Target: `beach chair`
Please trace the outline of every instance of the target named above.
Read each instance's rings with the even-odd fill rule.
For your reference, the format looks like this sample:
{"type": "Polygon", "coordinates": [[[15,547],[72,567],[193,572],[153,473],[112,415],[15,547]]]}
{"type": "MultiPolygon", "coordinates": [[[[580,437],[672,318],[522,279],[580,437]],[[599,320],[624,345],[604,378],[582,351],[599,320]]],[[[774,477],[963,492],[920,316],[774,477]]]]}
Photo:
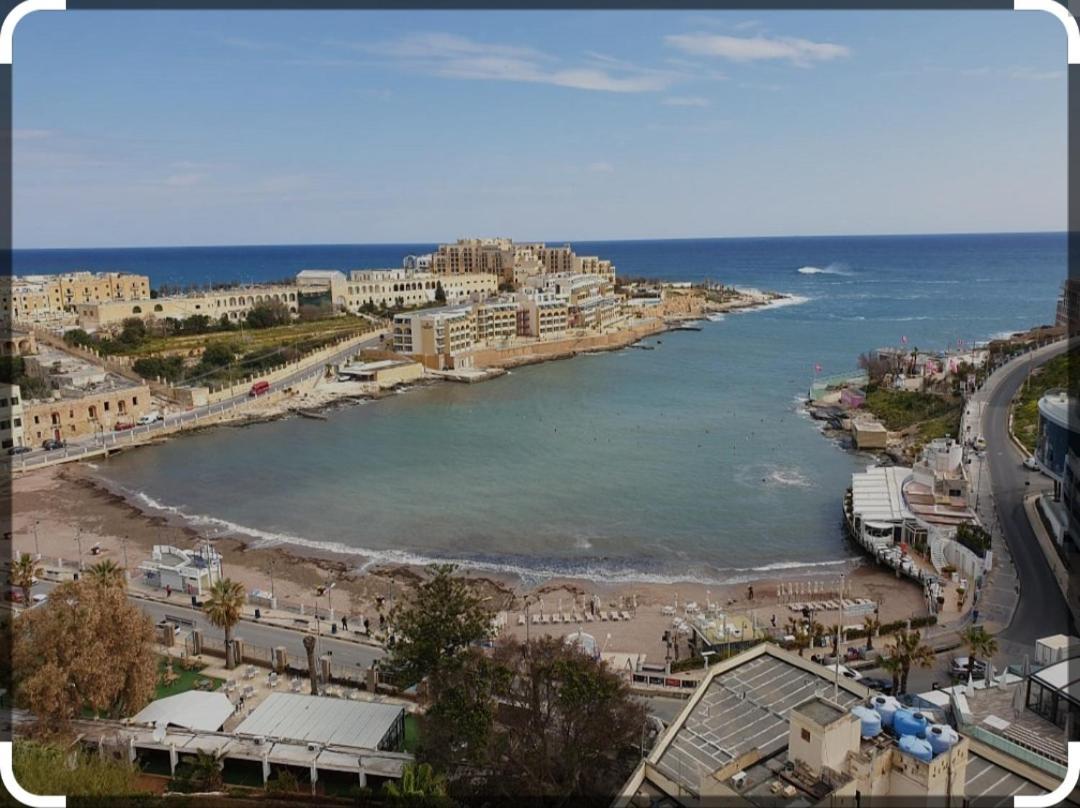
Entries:
{"type": "Polygon", "coordinates": [[[517,621],[517,625],[520,626],[526,625],[526,619],[524,614],[520,614],[517,621]]]}
{"type": "Polygon", "coordinates": [[[563,613],[562,618],[564,623],[569,624],[576,621],[572,619],[572,615],[569,613],[563,613]]]}
{"type": "Polygon", "coordinates": [[[582,616],[575,612],[571,615],[573,623],[578,623],[582,622],[582,616]]]}
{"type": "Polygon", "coordinates": [[[297,678],[293,678],[290,683],[290,691],[293,693],[299,693],[302,687],[302,681],[297,678]]]}
{"type": "Polygon", "coordinates": [[[268,684],[269,688],[274,689],[276,688],[278,681],[278,674],[275,672],[271,672],[268,677],[268,684]]]}
{"type": "Polygon", "coordinates": [[[254,678],[256,674],[256,669],[254,665],[249,664],[246,668],[244,678],[249,680],[254,678]]]}
{"type": "Polygon", "coordinates": [[[552,623],[551,616],[546,614],[541,616],[541,623],[545,625],[552,623]]]}
{"type": "Polygon", "coordinates": [[[253,696],[255,691],[254,686],[249,684],[244,686],[243,693],[244,698],[247,699],[253,696]]]}
{"type": "Polygon", "coordinates": [[[606,611],[601,611],[600,614],[600,618],[602,622],[606,622],[609,619],[608,614],[606,611]]]}
{"type": "Polygon", "coordinates": [[[541,622],[541,615],[537,614],[533,614],[531,617],[531,622],[534,626],[541,622]]]}
{"type": "Polygon", "coordinates": [[[590,623],[594,621],[595,619],[591,612],[585,612],[584,616],[585,620],[585,621],[590,623]]]}
{"type": "Polygon", "coordinates": [[[630,612],[623,610],[621,613],[622,619],[625,621],[629,621],[631,618],[630,612]]]}
{"type": "Polygon", "coordinates": [[[551,616],[551,622],[554,624],[558,624],[562,622],[562,617],[560,613],[556,613],[551,616]]]}

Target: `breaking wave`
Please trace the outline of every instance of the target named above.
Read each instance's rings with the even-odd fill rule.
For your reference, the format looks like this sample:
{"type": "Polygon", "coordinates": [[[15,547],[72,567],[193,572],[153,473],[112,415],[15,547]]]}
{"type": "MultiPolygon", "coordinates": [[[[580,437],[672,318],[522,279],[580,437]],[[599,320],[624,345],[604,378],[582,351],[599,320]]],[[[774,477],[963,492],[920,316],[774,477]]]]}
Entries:
{"type": "Polygon", "coordinates": [[[804,275],[830,275],[849,276],[853,274],[843,265],[839,264],[831,264],[826,267],[804,266],[797,269],[797,273],[804,275]]]}

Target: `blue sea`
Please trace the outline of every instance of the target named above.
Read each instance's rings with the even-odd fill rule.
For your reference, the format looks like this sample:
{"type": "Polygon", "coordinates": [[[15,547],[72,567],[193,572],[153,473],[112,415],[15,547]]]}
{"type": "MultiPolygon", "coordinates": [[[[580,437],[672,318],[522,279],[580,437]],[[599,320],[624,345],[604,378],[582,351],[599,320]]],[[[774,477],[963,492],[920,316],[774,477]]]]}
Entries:
{"type": "MultiPolygon", "coordinates": [[[[574,575],[606,580],[745,580],[799,567],[843,564],[852,556],[840,528],[840,501],[852,473],[870,461],[827,440],[799,405],[818,363],[826,375],[854,370],[860,353],[902,341],[922,351],[972,343],[1053,320],[1058,289],[1067,272],[1065,234],[785,238],[574,242],[576,251],[612,259],[621,275],[713,281],[794,295],[788,305],[727,316],[697,332],[671,332],[649,340],[656,351],[623,350],[519,369],[487,384],[419,387],[384,400],[339,409],[325,422],[294,418],[245,428],[224,428],[118,456],[100,465],[99,474],[142,504],[182,516],[201,529],[260,542],[331,548],[356,554],[358,561],[453,559],[480,569],[516,571],[531,576],[574,575]]],[[[405,254],[428,252],[434,244],[16,251],[16,273],[113,269],[147,273],[154,286],[281,279],[306,268],[394,267],[405,254]]]]}

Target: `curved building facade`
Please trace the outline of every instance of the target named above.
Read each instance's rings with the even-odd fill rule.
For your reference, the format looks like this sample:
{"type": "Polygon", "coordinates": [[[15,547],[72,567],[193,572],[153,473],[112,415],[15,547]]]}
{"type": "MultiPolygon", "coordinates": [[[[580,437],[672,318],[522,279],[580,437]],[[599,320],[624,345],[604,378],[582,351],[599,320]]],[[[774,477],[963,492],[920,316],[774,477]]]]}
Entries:
{"type": "Polygon", "coordinates": [[[1050,390],[1038,401],[1039,421],[1039,430],[1036,448],[1036,459],[1044,471],[1058,482],[1063,480],[1066,462],[1069,451],[1080,454],[1080,408],[1076,399],[1069,397],[1064,390],[1050,390]]]}

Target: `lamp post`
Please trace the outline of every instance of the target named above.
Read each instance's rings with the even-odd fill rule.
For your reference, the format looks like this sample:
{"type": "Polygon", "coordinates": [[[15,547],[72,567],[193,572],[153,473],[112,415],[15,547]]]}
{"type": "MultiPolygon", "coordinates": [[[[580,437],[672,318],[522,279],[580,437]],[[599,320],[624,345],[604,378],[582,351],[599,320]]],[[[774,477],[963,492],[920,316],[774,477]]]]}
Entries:
{"type": "Polygon", "coordinates": [[[79,555],[78,566],[80,573],[83,569],[83,562],[81,542],[81,527],[76,526],[75,541],[77,546],[79,555]]]}
{"type": "Polygon", "coordinates": [[[41,520],[35,520],[33,526],[33,531],[35,543],[35,553],[37,558],[41,558],[39,543],[38,528],[41,520]]]}
{"type": "Polygon", "coordinates": [[[126,576],[128,569],[128,563],[127,548],[128,536],[126,535],[121,538],[123,554],[125,574],[126,576]]]}
{"type": "Polygon", "coordinates": [[[329,619],[332,625],[334,622],[334,613],[332,605],[332,591],[336,584],[336,582],[330,582],[326,589],[328,605],[329,619]]]}

